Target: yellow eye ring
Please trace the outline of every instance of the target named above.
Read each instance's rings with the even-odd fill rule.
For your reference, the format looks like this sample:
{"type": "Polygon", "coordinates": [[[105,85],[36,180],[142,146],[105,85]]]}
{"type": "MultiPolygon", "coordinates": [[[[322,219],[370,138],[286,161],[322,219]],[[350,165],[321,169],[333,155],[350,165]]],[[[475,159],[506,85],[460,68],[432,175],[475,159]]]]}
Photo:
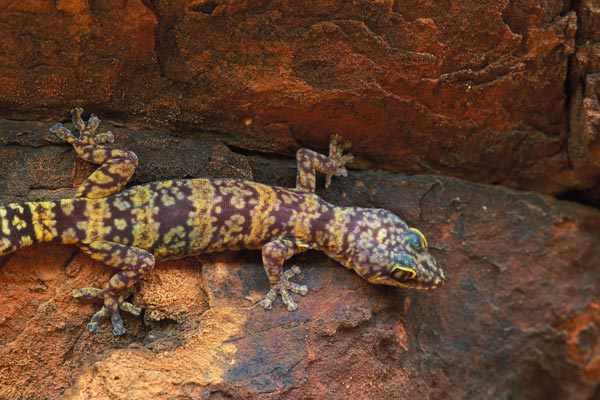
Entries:
{"type": "Polygon", "coordinates": [[[408,273],[410,274],[409,279],[411,279],[415,278],[417,274],[415,270],[410,268],[405,267],[398,265],[394,265],[392,268],[391,273],[392,273],[397,270],[403,271],[408,273]]]}
{"type": "Polygon", "coordinates": [[[418,229],[414,228],[409,228],[410,230],[414,232],[420,237],[422,246],[424,249],[428,247],[428,245],[427,241],[425,237],[418,229]]]}

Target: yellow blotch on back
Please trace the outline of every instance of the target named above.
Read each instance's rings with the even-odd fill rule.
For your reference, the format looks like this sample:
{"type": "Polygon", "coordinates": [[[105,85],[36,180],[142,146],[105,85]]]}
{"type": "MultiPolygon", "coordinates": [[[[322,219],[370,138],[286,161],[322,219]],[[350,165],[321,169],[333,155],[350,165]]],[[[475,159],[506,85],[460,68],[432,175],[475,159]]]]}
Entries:
{"type": "Polygon", "coordinates": [[[113,223],[118,230],[124,230],[127,226],[127,224],[125,220],[123,219],[115,219],[113,223]]]}
{"type": "Polygon", "coordinates": [[[131,203],[119,197],[117,197],[113,200],[113,204],[118,210],[123,211],[127,210],[131,208],[131,203]]]}
{"type": "Polygon", "coordinates": [[[129,192],[129,196],[128,199],[132,202],[133,207],[138,208],[145,207],[149,206],[151,202],[153,197],[156,193],[150,186],[138,186],[133,190],[129,192]]]}
{"type": "Polygon", "coordinates": [[[222,202],[222,196],[217,196],[214,183],[206,179],[188,180],[185,184],[191,192],[188,197],[189,201],[193,204],[194,208],[188,215],[186,222],[186,228],[190,250],[194,251],[206,249],[211,237],[218,228],[216,225],[217,218],[211,214],[218,211],[214,210],[215,204],[222,202]]]}
{"type": "Polygon", "coordinates": [[[300,204],[300,211],[293,214],[293,223],[294,227],[293,232],[295,237],[300,238],[308,238],[310,235],[311,225],[311,221],[317,219],[321,216],[320,205],[317,199],[316,195],[305,194],[303,201],[300,204]]]}
{"type": "MultiPolygon", "coordinates": [[[[110,211],[109,205],[106,199],[100,199],[96,200],[91,200],[86,203],[86,208],[83,215],[88,218],[87,227],[87,233],[93,241],[103,237],[111,231],[111,226],[105,223],[105,219],[109,219],[112,215],[110,211]]],[[[86,229],[85,223],[83,224],[78,224],[79,229],[86,229]]]]}
{"type": "Polygon", "coordinates": [[[65,215],[70,216],[74,210],[74,205],[72,201],[63,201],[65,202],[61,202],[60,207],[62,211],[65,215]]]}
{"type": "Polygon", "coordinates": [[[245,221],[245,217],[241,215],[237,214],[233,214],[227,221],[226,220],[224,225],[227,227],[229,232],[240,232],[245,221]]]}
{"type": "Polygon", "coordinates": [[[170,195],[166,194],[162,194],[161,199],[161,203],[165,206],[171,206],[175,204],[175,198],[170,195]]]}
{"type": "MultiPolygon", "coordinates": [[[[334,208],[334,217],[331,221],[326,227],[326,232],[343,232],[346,224],[348,220],[353,218],[353,214],[338,208],[334,208]]],[[[335,234],[329,236],[329,240],[333,241],[332,245],[337,248],[344,248],[349,243],[344,243],[344,235],[335,234]]],[[[346,240],[350,243],[354,242],[357,238],[353,232],[349,232],[346,238],[346,240]]]]}
{"type": "Polygon", "coordinates": [[[245,242],[250,245],[256,244],[262,241],[272,231],[271,227],[276,221],[274,211],[280,206],[275,191],[270,187],[260,185],[255,188],[258,192],[259,196],[255,204],[252,204],[251,219],[251,228],[250,233],[246,238],[245,242]]]}
{"type": "Polygon", "coordinates": [[[172,228],[165,234],[164,241],[166,243],[171,243],[176,241],[174,239],[178,238],[182,239],[185,238],[186,234],[185,228],[182,226],[178,226],[173,228],[172,228]]]}
{"type": "Polygon", "coordinates": [[[179,186],[173,186],[170,192],[172,196],[179,200],[183,200],[185,197],[184,193],[180,190],[179,186]]]}
{"type": "Polygon", "coordinates": [[[231,197],[230,201],[231,205],[237,209],[241,210],[242,208],[243,210],[246,205],[246,204],[243,197],[235,195],[231,197]]]}
{"type": "Polygon", "coordinates": [[[160,181],[156,183],[156,188],[157,190],[165,188],[171,188],[173,185],[174,181],[172,180],[163,180],[165,181],[160,181]]]}
{"type": "Polygon", "coordinates": [[[178,226],[170,229],[164,236],[163,245],[156,249],[155,254],[159,259],[164,257],[177,255],[185,253],[187,244],[186,240],[187,234],[186,228],[183,226],[178,226]]]}
{"type": "Polygon", "coordinates": [[[132,215],[136,222],[133,226],[133,230],[134,244],[139,247],[144,248],[148,248],[158,240],[160,223],[155,220],[155,217],[159,211],[159,207],[146,204],[142,207],[132,209],[132,215]]]}

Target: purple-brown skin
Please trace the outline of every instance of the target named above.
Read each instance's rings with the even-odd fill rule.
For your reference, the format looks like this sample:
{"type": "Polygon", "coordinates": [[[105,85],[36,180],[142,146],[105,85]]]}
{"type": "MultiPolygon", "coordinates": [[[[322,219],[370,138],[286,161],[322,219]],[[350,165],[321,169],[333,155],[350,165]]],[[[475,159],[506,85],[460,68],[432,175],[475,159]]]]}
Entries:
{"type": "Polygon", "coordinates": [[[138,315],[141,309],[125,301],[131,287],[146,273],[153,268],[156,260],[180,258],[195,254],[244,249],[262,249],[263,262],[271,287],[260,305],[269,310],[278,293],[290,312],[298,308],[290,293],[306,294],[308,287],[288,281],[300,271],[297,265],[284,272],[283,263],[295,254],[310,249],[320,250],[372,283],[419,289],[434,289],[445,281],[444,274],[428,251],[425,237],[388,210],[333,206],[315,195],[315,171],[325,173],[328,187],[332,176],[346,176],[345,163],[352,161],[352,156],[343,154],[344,146],[340,145],[338,135],[332,138],[329,157],[301,148],[297,153],[298,168],[296,188],[290,189],[233,179],[204,179],[172,180],[150,183],[123,190],[137,167],[137,158],[134,153],[105,146],[114,140],[110,132],[96,133],[100,120],[92,114],[87,124],[81,119],[82,109],[72,110],[74,126],[81,134],[77,137],[61,124],[54,125],[50,130],[72,145],[81,159],[101,165],[78,189],[75,198],[55,201],[10,204],[0,208],[0,255],[40,242],[51,241],[75,244],[93,258],[117,269],[117,273],[101,288],[85,288],[74,290],[73,294],[76,299],[102,299],[104,305],[91,319],[87,329],[96,333],[103,318],[111,318],[114,335],[124,334],[125,330],[119,309],[138,315]]]}

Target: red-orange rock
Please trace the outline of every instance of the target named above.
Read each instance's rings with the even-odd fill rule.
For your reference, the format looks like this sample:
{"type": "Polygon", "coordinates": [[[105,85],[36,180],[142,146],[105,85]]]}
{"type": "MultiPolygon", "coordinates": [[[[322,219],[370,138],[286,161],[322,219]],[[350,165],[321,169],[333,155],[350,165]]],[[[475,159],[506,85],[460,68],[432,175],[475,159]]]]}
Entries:
{"type": "Polygon", "coordinates": [[[143,2],[118,0],[85,2],[64,0],[55,3],[11,2],[0,9],[0,117],[25,119],[56,118],[74,105],[83,105],[102,115],[119,115],[122,120],[195,136],[210,130],[240,148],[290,154],[299,146],[325,146],[332,131],[340,133],[354,142],[358,166],[405,172],[430,172],[546,192],[586,191],[593,200],[600,173],[599,157],[597,74],[600,61],[598,50],[598,11],[594,1],[574,2],[571,10],[564,1],[464,1],[453,3],[405,1],[276,1],[258,0],[234,2],[200,1],[143,2]]]}
{"type": "MultiPolygon", "coordinates": [[[[331,202],[390,208],[424,232],[450,279],[445,286],[430,293],[373,286],[320,254],[307,252],[291,261],[304,267],[299,280],[310,287],[308,295],[297,299],[301,307],[292,314],[280,306],[266,312],[257,303],[269,287],[257,252],[225,253],[159,264],[137,291],[134,300],[145,308],[146,318],[126,317],[127,335],[115,338],[106,324],[99,334],[90,334],[84,326],[97,306],[76,303],[69,295],[73,288],[105,282],[111,272],[68,246],[43,245],[0,259],[0,374],[0,394],[5,397],[125,398],[129,399],[218,396],[237,398],[525,398],[590,399],[598,394],[597,362],[600,350],[596,302],[599,297],[600,211],[546,197],[439,177],[398,177],[384,173],[354,173],[346,180],[335,180],[330,191],[322,192],[331,202]]],[[[271,169],[280,170],[285,164],[270,160],[271,169]]],[[[273,173],[262,170],[261,177],[273,173]]]]}
{"type": "Polygon", "coordinates": [[[126,317],[127,335],[115,338],[106,324],[97,336],[84,328],[97,306],[73,301],[71,289],[105,282],[112,272],[69,246],[43,245],[0,258],[0,398],[332,398],[463,398],[600,399],[600,211],[544,196],[451,179],[447,176],[537,191],[600,205],[600,12],[596,1],[413,1],[269,0],[219,1],[61,0],[53,2],[0,0],[0,185],[2,202],[68,197],[94,167],[76,159],[73,152],[46,131],[76,104],[111,121],[118,145],[135,151],[141,159],[134,183],[178,177],[213,176],[252,177],[270,184],[291,185],[295,176],[295,162],[257,156],[255,151],[291,155],[301,146],[324,147],[334,131],[353,141],[356,167],[437,174],[408,177],[355,170],[347,180],[335,180],[331,190],[319,192],[335,204],[387,207],[424,232],[451,281],[431,293],[376,287],[315,252],[291,260],[305,268],[298,280],[311,288],[295,314],[278,307],[268,312],[256,305],[268,287],[258,253],[247,252],[212,255],[160,264],[135,291],[134,301],[145,309],[143,317],[126,317]],[[220,139],[247,156],[237,154],[214,139],[220,139]]]}

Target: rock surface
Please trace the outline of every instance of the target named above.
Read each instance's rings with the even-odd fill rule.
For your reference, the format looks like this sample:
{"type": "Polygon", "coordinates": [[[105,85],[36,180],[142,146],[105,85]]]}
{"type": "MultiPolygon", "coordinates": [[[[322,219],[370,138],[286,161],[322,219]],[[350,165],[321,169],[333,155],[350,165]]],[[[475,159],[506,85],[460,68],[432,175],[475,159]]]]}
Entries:
{"type": "MultiPolygon", "coordinates": [[[[600,4],[597,0],[582,0],[578,5],[579,27],[576,37],[577,51],[571,59],[571,72],[569,78],[572,99],[570,103],[570,129],[568,143],[568,152],[578,180],[589,183],[582,186],[592,187],[600,181],[595,172],[600,164],[600,148],[599,143],[600,121],[600,4]]],[[[589,189],[586,195],[591,203],[600,204],[600,190],[589,189]]]]}
{"type": "Polygon", "coordinates": [[[294,1],[245,0],[109,1],[62,0],[55,2],[0,2],[0,117],[32,120],[63,117],[66,108],[79,104],[102,115],[118,116],[122,123],[141,124],[152,129],[163,128],[193,137],[211,131],[239,148],[289,154],[299,146],[324,147],[331,132],[341,133],[355,144],[358,166],[382,168],[403,173],[429,172],[550,193],[577,192],[595,200],[599,193],[600,159],[598,80],[600,60],[598,33],[600,7],[597,0],[559,1],[466,0],[461,2],[304,0],[294,1]]]}
{"type": "MultiPolygon", "coordinates": [[[[0,258],[0,398],[146,399],[151,398],[283,398],[441,398],[594,399],[600,394],[600,211],[538,194],[520,192],[443,177],[397,175],[354,171],[348,179],[335,179],[329,191],[319,190],[327,200],[342,205],[357,204],[390,209],[426,234],[436,256],[451,279],[445,286],[430,293],[373,286],[319,253],[304,253],[291,261],[304,267],[299,281],[310,286],[308,295],[297,299],[301,308],[291,314],[280,305],[267,312],[257,304],[269,287],[257,252],[215,254],[158,264],[136,291],[133,300],[144,308],[144,318],[126,317],[127,335],[115,338],[106,324],[98,334],[91,334],[84,328],[97,306],[78,303],[71,298],[72,289],[105,282],[112,272],[70,246],[45,244],[0,258]]],[[[166,139],[164,133],[114,128],[118,144],[135,148],[141,139],[139,177],[163,179],[184,168],[211,167],[206,154],[189,147],[198,142],[166,139]],[[164,170],[153,164],[155,143],[166,146],[159,149],[164,170]],[[177,156],[188,150],[196,155],[196,161],[177,156]]],[[[254,173],[257,179],[292,184],[295,172],[293,161],[238,156],[217,145],[211,147],[211,159],[232,167],[231,176],[254,173]]],[[[55,159],[69,150],[65,145],[36,146],[44,140],[43,124],[10,123],[16,135],[0,151],[20,149],[37,162],[39,171],[50,171],[55,159]]],[[[52,172],[57,182],[79,177],[84,162],[73,161],[69,151],[69,168],[52,172]]],[[[40,195],[34,190],[27,197],[40,195]]]]}
{"type": "Polygon", "coordinates": [[[297,280],[310,286],[294,314],[280,306],[266,312],[257,303],[269,287],[257,252],[225,253],[160,263],[135,290],[133,300],[145,309],[141,318],[126,316],[127,335],[115,338],[106,324],[98,335],[84,329],[98,305],[73,301],[72,289],[105,282],[112,272],[73,247],[45,244],[0,258],[0,399],[333,398],[600,399],[600,55],[600,4],[598,0],[564,1],[418,1],[116,0],[0,1],[0,119],[0,202],[68,197],[94,167],[77,159],[73,151],[46,131],[51,123],[65,119],[71,106],[78,105],[101,116],[115,135],[118,146],[136,151],[141,161],[132,183],[180,177],[228,176],[287,186],[294,185],[295,163],[289,157],[300,146],[324,149],[333,131],[353,141],[356,171],[318,192],[334,204],[385,207],[423,231],[451,280],[433,293],[372,286],[319,253],[305,253],[291,260],[304,268],[297,280]],[[585,202],[597,208],[559,200],[544,194],[585,202]],[[403,176],[397,172],[436,174],[403,176]]]}

